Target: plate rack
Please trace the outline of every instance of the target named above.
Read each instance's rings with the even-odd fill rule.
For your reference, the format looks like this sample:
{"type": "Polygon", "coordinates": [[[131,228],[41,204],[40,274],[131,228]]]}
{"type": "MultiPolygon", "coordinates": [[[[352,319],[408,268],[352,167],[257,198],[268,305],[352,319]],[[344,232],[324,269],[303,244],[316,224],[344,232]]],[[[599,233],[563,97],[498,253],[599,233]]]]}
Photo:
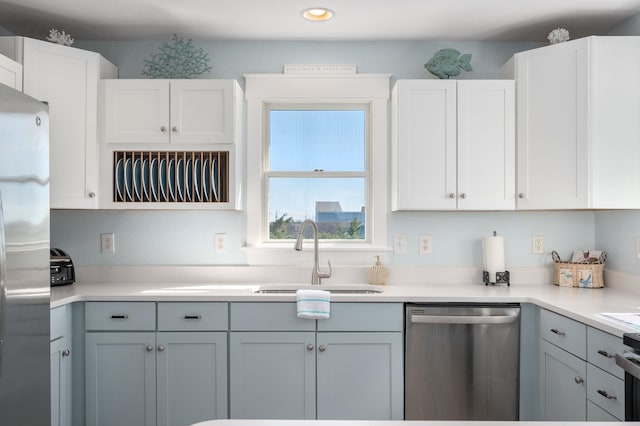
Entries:
{"type": "Polygon", "coordinates": [[[114,151],[113,156],[113,202],[120,203],[224,203],[229,202],[229,151],[114,151]]]}

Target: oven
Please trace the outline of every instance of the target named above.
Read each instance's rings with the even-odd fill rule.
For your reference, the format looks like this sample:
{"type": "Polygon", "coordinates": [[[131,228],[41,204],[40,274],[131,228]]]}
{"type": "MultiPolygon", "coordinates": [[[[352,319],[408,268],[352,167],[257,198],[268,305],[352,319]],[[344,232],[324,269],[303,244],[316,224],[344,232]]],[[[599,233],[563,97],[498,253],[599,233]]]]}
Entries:
{"type": "Polygon", "coordinates": [[[623,344],[626,346],[623,354],[616,354],[616,364],[622,368],[625,372],[625,421],[640,421],[640,333],[625,333],[623,336],[623,344]]]}

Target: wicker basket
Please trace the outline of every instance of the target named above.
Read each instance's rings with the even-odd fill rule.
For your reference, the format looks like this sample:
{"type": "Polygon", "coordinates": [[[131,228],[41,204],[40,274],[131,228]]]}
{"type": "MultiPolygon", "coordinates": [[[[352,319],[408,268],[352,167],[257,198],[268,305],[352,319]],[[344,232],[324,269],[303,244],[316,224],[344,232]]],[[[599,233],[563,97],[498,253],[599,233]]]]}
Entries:
{"type": "Polygon", "coordinates": [[[594,288],[604,288],[604,283],[603,275],[604,267],[604,260],[600,263],[577,263],[561,261],[555,250],[552,254],[554,262],[554,284],[560,286],[571,287],[594,288]]]}

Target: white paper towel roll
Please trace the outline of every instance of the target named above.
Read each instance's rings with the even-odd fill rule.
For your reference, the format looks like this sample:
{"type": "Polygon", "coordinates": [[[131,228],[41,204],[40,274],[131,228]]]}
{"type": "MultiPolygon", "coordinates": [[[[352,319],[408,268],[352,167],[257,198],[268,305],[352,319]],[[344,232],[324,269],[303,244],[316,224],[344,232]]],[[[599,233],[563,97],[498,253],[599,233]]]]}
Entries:
{"type": "Polygon", "coordinates": [[[503,272],[506,270],[504,256],[504,240],[502,236],[492,236],[484,238],[483,242],[483,249],[484,269],[489,272],[489,282],[496,283],[496,272],[503,272]]]}

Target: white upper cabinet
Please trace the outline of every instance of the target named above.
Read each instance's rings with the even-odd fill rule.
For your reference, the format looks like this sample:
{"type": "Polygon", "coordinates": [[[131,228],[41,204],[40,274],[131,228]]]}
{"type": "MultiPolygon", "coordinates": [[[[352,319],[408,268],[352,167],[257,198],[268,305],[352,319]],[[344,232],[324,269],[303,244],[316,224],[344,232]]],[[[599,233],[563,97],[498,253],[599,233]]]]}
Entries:
{"type": "Polygon", "coordinates": [[[0,52],[23,64],[23,90],[25,94],[48,103],[50,120],[50,200],[51,208],[98,208],[98,157],[97,134],[98,83],[100,78],[116,78],[117,68],[96,53],[43,41],[20,37],[3,37],[0,41],[0,52]]]}
{"type": "Polygon", "coordinates": [[[240,132],[237,128],[241,109],[238,100],[242,100],[238,83],[234,80],[215,80],[211,79],[193,80],[104,80],[104,98],[105,142],[119,144],[165,144],[169,143],[186,144],[210,144],[233,143],[240,132]]]}
{"type": "Polygon", "coordinates": [[[640,128],[637,124],[640,110],[640,37],[588,37],[515,54],[514,60],[517,89],[517,162],[518,174],[517,179],[518,209],[529,209],[636,208],[640,208],[640,128]]]}
{"type": "Polygon", "coordinates": [[[22,65],[1,54],[0,55],[0,83],[8,86],[17,90],[22,91],[22,65]]]}
{"type": "Polygon", "coordinates": [[[392,97],[393,153],[392,168],[392,206],[394,210],[507,210],[515,208],[515,139],[514,82],[510,80],[399,80],[394,88],[392,97]]]}

